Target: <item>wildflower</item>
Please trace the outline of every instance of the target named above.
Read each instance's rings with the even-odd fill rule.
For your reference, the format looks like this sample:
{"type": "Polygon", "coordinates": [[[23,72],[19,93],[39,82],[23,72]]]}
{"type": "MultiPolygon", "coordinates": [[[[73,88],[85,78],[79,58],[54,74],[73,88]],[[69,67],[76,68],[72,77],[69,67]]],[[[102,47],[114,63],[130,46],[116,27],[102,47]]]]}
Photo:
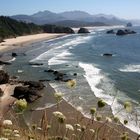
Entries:
{"type": "Polygon", "coordinates": [[[76,86],[76,80],[70,80],[67,82],[67,86],[70,88],[75,88],[76,86]]]}
{"type": "Polygon", "coordinates": [[[15,103],[15,111],[18,113],[22,113],[24,110],[25,112],[25,110],[27,107],[27,101],[24,99],[19,99],[21,100],[17,100],[15,103]]]}
{"type": "Polygon", "coordinates": [[[101,121],[102,117],[101,115],[97,115],[96,118],[97,121],[101,121]]]}
{"type": "Polygon", "coordinates": [[[13,135],[16,137],[20,137],[20,135],[18,134],[13,135]]]}
{"type": "Polygon", "coordinates": [[[60,112],[58,111],[55,112],[53,112],[53,114],[55,117],[62,116],[64,115],[60,112]]]}
{"type": "Polygon", "coordinates": [[[59,123],[64,123],[64,122],[66,118],[61,112],[55,111],[57,112],[53,112],[53,114],[57,119],[59,123]]]}
{"type": "Polygon", "coordinates": [[[86,128],[85,126],[82,126],[81,129],[82,132],[84,132],[86,128]]]}
{"type": "Polygon", "coordinates": [[[81,132],[81,129],[77,129],[77,131],[81,132]]]}
{"type": "Polygon", "coordinates": [[[73,125],[77,128],[80,128],[81,127],[80,124],[75,124],[73,125]]]}
{"type": "Polygon", "coordinates": [[[63,94],[60,92],[58,92],[54,94],[54,96],[57,102],[60,102],[62,100],[63,94]]]}
{"type": "Polygon", "coordinates": [[[112,119],[110,117],[106,117],[106,121],[108,122],[112,122],[112,119]]]}
{"type": "Polygon", "coordinates": [[[79,106],[77,107],[77,111],[82,112],[83,110],[83,108],[79,106]]]}
{"type": "Polygon", "coordinates": [[[121,140],[129,140],[128,133],[126,132],[121,135],[121,140]]]}
{"type": "Polygon", "coordinates": [[[114,117],[114,119],[113,119],[115,123],[118,123],[120,121],[118,117],[114,117]]]}
{"type": "Polygon", "coordinates": [[[128,124],[128,120],[124,120],[124,124],[127,125],[128,124]]]}
{"type": "Polygon", "coordinates": [[[90,109],[91,116],[92,114],[93,116],[96,112],[96,107],[95,109],[94,107],[90,109]]]}
{"type": "Polygon", "coordinates": [[[12,125],[12,121],[10,120],[4,120],[3,123],[4,126],[11,126],[12,125]]]}
{"type": "Polygon", "coordinates": [[[95,130],[94,129],[90,129],[89,131],[94,134],[95,132],[95,130]]]}
{"type": "Polygon", "coordinates": [[[132,110],[132,104],[129,102],[125,102],[124,104],[124,108],[125,108],[127,112],[131,112],[132,110]]]}
{"type": "Polygon", "coordinates": [[[106,104],[103,100],[99,100],[98,103],[97,103],[99,108],[103,108],[106,104]]]}
{"type": "Polygon", "coordinates": [[[19,131],[17,130],[12,131],[16,134],[19,134],[19,131]]]}
{"type": "Polygon", "coordinates": [[[70,124],[66,124],[66,129],[73,131],[74,131],[74,129],[72,125],[70,124]]]}

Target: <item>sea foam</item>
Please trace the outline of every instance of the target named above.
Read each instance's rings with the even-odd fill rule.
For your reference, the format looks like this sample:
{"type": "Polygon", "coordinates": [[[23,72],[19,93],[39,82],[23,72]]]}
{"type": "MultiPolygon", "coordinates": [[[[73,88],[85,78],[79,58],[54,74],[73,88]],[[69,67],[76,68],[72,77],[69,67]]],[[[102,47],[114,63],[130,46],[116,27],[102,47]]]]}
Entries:
{"type": "MultiPolygon", "coordinates": [[[[136,125],[136,121],[135,116],[136,115],[128,113],[125,111],[124,110],[120,112],[120,110],[122,110],[124,108],[123,105],[118,102],[117,97],[106,94],[105,95],[103,89],[101,89],[97,88],[97,87],[103,79],[107,79],[105,75],[101,73],[101,70],[95,67],[91,64],[89,64],[81,63],[80,61],[79,66],[84,69],[85,73],[84,77],[85,77],[87,81],[90,86],[91,90],[94,92],[95,96],[102,99],[109,105],[110,105],[111,109],[112,109],[112,113],[116,116],[117,115],[120,119],[121,123],[123,124],[124,119],[126,119],[130,122],[129,123],[126,127],[127,127],[133,131],[137,133],[140,133],[140,131],[139,124],[136,125]]],[[[125,98],[128,99],[128,97],[125,98]]],[[[122,94],[124,93],[119,93],[122,94]]],[[[111,86],[113,86],[112,84],[111,86]]]]}
{"type": "Polygon", "coordinates": [[[140,65],[125,65],[124,67],[119,69],[121,72],[136,72],[140,73],[140,65]]]}

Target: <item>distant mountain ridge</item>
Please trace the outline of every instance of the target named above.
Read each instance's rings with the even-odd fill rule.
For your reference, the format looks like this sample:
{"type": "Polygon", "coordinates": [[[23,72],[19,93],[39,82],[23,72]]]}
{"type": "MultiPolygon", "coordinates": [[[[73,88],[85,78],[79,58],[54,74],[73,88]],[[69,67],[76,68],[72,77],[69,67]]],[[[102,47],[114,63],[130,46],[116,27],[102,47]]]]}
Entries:
{"type": "Polygon", "coordinates": [[[80,23],[81,27],[83,25],[87,26],[86,25],[90,26],[95,25],[96,27],[96,22],[98,27],[99,23],[103,25],[125,25],[128,21],[123,20],[116,17],[112,15],[108,15],[102,14],[92,15],[86,12],[82,11],[68,11],[60,13],[56,13],[49,11],[45,10],[47,11],[40,11],[32,15],[15,15],[10,17],[17,20],[19,20],[27,22],[32,22],[39,25],[48,24],[55,24],[64,25],[65,23],[69,21],[69,25],[75,26],[79,25],[76,23],[80,22],[81,24],[80,23]],[[74,24],[75,22],[76,24],[76,25],[74,24]]]}

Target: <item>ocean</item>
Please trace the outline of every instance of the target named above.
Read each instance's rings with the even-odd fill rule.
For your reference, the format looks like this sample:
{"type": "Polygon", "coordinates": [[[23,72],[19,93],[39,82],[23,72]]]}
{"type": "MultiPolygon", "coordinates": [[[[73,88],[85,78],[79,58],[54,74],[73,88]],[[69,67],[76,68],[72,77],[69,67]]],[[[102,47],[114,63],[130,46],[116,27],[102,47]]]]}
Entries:
{"type": "MultiPolygon", "coordinates": [[[[26,79],[28,76],[30,80],[39,79],[49,79],[52,86],[58,92],[64,93],[64,99],[66,100],[76,108],[80,106],[83,108],[82,114],[89,116],[89,111],[91,107],[96,107],[97,99],[102,99],[106,102],[108,106],[102,111],[102,114],[109,114],[110,110],[114,115],[119,117],[122,123],[126,118],[129,122],[127,127],[136,132],[136,133],[140,133],[140,70],[140,27],[132,27],[130,28],[138,33],[136,34],[121,36],[117,36],[114,34],[106,34],[106,32],[109,28],[101,27],[97,28],[90,29],[91,33],[89,34],[81,34],[69,35],[48,41],[45,41],[32,44],[31,50],[26,50],[26,56],[18,56],[11,66],[7,66],[9,73],[15,75],[19,75],[22,79],[26,79]],[[50,73],[46,73],[43,71],[47,69],[51,69],[59,71],[66,74],[71,78],[76,80],[78,85],[73,89],[69,89],[65,82],[60,82],[54,81],[54,76],[50,73]],[[131,113],[127,113],[123,108],[123,103],[129,100],[133,106],[133,110],[131,113]],[[43,63],[43,65],[34,67],[28,64],[28,62],[43,63]],[[111,57],[103,56],[104,53],[110,53],[114,55],[111,57]],[[18,70],[22,70],[24,73],[18,73],[18,70]],[[73,76],[75,72],[78,76],[73,76]]],[[[115,27],[114,30],[118,30],[115,27]]],[[[48,105],[52,104],[50,102],[48,105]]]]}

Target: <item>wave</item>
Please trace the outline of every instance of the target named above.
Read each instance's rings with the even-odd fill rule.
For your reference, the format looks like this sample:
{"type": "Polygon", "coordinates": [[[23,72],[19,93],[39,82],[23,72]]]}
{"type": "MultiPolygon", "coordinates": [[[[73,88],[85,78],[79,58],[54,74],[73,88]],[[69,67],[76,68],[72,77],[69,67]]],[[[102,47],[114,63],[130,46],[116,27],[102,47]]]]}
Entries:
{"type": "Polygon", "coordinates": [[[12,62],[16,60],[16,58],[14,57],[10,60],[6,62],[12,62]]]}
{"type": "Polygon", "coordinates": [[[122,72],[136,72],[140,73],[140,65],[128,65],[124,66],[125,67],[118,69],[122,72]]]}
{"type": "MultiPolygon", "coordinates": [[[[120,110],[124,108],[122,104],[118,102],[118,98],[114,95],[109,94],[105,94],[106,93],[108,93],[108,91],[107,91],[104,93],[104,91],[103,89],[111,90],[113,92],[114,92],[112,88],[114,87],[114,84],[110,84],[109,80],[101,71],[101,69],[99,69],[90,64],[81,63],[80,61],[79,66],[84,69],[85,73],[84,77],[85,77],[92,91],[94,92],[95,96],[102,99],[111,107],[112,111],[113,114],[118,116],[119,117],[122,124],[123,124],[124,119],[127,119],[129,121],[129,125],[127,125],[128,128],[137,133],[140,133],[140,129],[137,123],[137,126],[136,123],[135,116],[131,114],[124,111],[119,112],[120,110]],[[104,80],[106,80],[105,82],[105,86],[102,90],[101,88],[100,90],[97,86],[104,80]]],[[[118,94],[126,96],[124,95],[126,94],[119,91],[118,91],[119,92],[118,94]]],[[[127,96],[122,98],[124,102],[124,98],[128,100],[128,99],[130,100],[127,96]]]]}

